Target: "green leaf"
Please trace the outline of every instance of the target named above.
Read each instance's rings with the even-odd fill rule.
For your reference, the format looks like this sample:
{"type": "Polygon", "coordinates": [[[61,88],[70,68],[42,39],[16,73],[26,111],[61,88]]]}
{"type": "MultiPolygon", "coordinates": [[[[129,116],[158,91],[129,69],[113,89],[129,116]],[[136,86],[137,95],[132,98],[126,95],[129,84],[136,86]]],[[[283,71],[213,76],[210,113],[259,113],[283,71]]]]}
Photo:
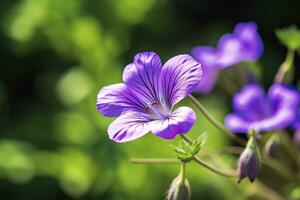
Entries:
{"type": "Polygon", "coordinates": [[[288,49],[292,50],[296,50],[300,48],[300,31],[296,26],[292,26],[288,28],[279,29],[275,31],[277,37],[283,45],[285,45],[288,49]]]}
{"type": "Polygon", "coordinates": [[[178,145],[174,147],[175,154],[177,155],[178,159],[179,159],[183,162],[187,162],[191,161],[194,157],[200,150],[206,142],[207,140],[207,134],[205,133],[203,133],[191,144],[186,143],[185,141],[181,140],[178,145]]]}
{"type": "Polygon", "coordinates": [[[202,134],[196,139],[192,145],[191,150],[193,155],[196,155],[204,145],[206,143],[208,135],[206,134],[208,133],[204,133],[202,134]]]}

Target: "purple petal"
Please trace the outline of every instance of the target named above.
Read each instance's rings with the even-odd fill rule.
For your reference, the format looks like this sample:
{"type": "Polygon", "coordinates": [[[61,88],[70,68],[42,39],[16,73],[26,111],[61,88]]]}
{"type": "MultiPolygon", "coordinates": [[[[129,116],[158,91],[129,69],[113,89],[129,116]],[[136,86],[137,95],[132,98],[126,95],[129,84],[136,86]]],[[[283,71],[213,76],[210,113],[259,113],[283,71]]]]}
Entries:
{"type": "Polygon", "coordinates": [[[119,117],[114,121],[112,122],[108,128],[108,130],[109,138],[117,142],[121,143],[133,140],[143,136],[148,133],[151,129],[151,123],[142,113],[136,112],[127,112],[119,117]]]}
{"type": "Polygon", "coordinates": [[[146,103],[146,105],[149,103],[157,102],[159,98],[157,93],[159,85],[159,78],[162,66],[159,56],[153,52],[144,52],[142,53],[137,53],[134,59],[134,62],[126,66],[123,73],[123,79],[126,85],[129,86],[139,99],[146,103]]]}
{"type": "Polygon", "coordinates": [[[268,96],[272,104],[275,108],[275,109],[279,108],[283,106],[287,106],[297,109],[298,106],[300,102],[300,96],[298,92],[294,89],[278,83],[277,84],[273,84],[271,88],[270,88],[268,92],[268,96]]]}
{"type": "Polygon", "coordinates": [[[219,41],[217,48],[218,50],[218,56],[219,58],[217,62],[218,64],[221,68],[225,68],[229,66],[233,65],[241,61],[242,57],[241,53],[242,45],[241,41],[237,37],[232,34],[224,34],[219,41]]]}
{"type": "Polygon", "coordinates": [[[122,102],[122,98],[121,96],[127,89],[126,85],[119,83],[120,84],[116,84],[104,87],[100,90],[97,96],[97,104],[96,102],[97,109],[101,114],[106,116],[111,117],[119,116],[124,110],[124,109],[127,105],[122,102]]]}
{"type": "Polygon", "coordinates": [[[217,52],[214,48],[206,46],[201,46],[193,48],[191,54],[194,59],[200,63],[201,63],[202,67],[205,66],[215,68],[217,68],[217,62],[218,56],[217,52]]]}
{"type": "Polygon", "coordinates": [[[230,130],[233,132],[238,133],[246,133],[250,130],[251,126],[251,122],[238,115],[234,114],[230,114],[226,116],[225,121],[225,126],[230,130]]]}
{"type": "Polygon", "coordinates": [[[253,130],[264,131],[272,131],[279,130],[285,128],[289,126],[294,122],[295,118],[295,113],[292,109],[283,107],[283,109],[281,109],[272,115],[261,120],[253,121],[248,120],[241,116],[236,114],[229,114],[225,119],[225,126],[233,132],[240,133],[246,133],[250,130],[255,129],[253,130]]]}
{"type": "Polygon", "coordinates": [[[295,120],[296,116],[296,114],[294,110],[290,108],[282,107],[275,113],[272,116],[260,121],[255,122],[251,124],[251,128],[254,129],[262,131],[271,131],[278,130],[286,128],[292,124],[295,120]]]}
{"type": "Polygon", "coordinates": [[[108,117],[115,117],[119,116],[122,112],[129,108],[130,109],[138,109],[143,107],[140,103],[136,101],[137,100],[131,96],[128,88],[125,84],[119,83],[120,84],[116,84],[104,87],[100,90],[97,96],[97,108],[100,113],[108,117]]]}
{"type": "Polygon", "coordinates": [[[174,111],[169,117],[168,119],[164,120],[159,120],[153,121],[152,132],[156,135],[165,139],[171,139],[175,138],[177,134],[183,134],[188,132],[192,127],[195,122],[196,118],[195,112],[190,108],[188,107],[180,107],[174,111]]]}
{"type": "Polygon", "coordinates": [[[256,61],[261,55],[263,51],[263,44],[262,40],[257,32],[257,28],[256,23],[250,22],[248,23],[240,23],[236,25],[235,29],[233,34],[227,34],[223,35],[219,41],[217,48],[219,55],[218,66],[219,64],[221,68],[225,68],[238,63],[242,61],[256,61]]]}
{"type": "Polygon", "coordinates": [[[161,76],[162,87],[161,90],[161,94],[167,104],[172,105],[176,104],[178,102],[191,93],[199,83],[202,76],[202,72],[201,65],[189,55],[185,54],[183,55],[179,55],[172,58],[165,63],[162,69],[161,76]]]}
{"type": "Polygon", "coordinates": [[[203,75],[202,78],[196,88],[195,91],[205,94],[209,93],[213,88],[217,79],[219,70],[217,64],[217,55],[216,50],[210,47],[197,47],[192,50],[192,55],[194,59],[200,63],[203,71],[203,75]]]}
{"type": "Polygon", "coordinates": [[[236,25],[234,32],[235,35],[239,37],[239,38],[242,43],[242,47],[241,52],[242,56],[241,57],[245,60],[252,61],[256,61],[261,55],[263,51],[263,43],[261,38],[257,32],[257,27],[255,23],[253,22],[249,22],[247,23],[240,23],[236,25]]]}
{"type": "Polygon", "coordinates": [[[206,67],[207,66],[202,65],[203,75],[199,83],[196,87],[195,91],[199,92],[203,94],[208,94],[213,88],[214,87],[218,77],[219,71],[218,69],[206,67]]]}
{"type": "Polygon", "coordinates": [[[234,96],[233,101],[233,107],[237,113],[238,114],[249,120],[257,120],[261,119],[265,117],[266,113],[270,112],[270,109],[268,104],[266,100],[264,91],[259,85],[255,84],[249,84],[244,87],[241,91],[234,96]]]}

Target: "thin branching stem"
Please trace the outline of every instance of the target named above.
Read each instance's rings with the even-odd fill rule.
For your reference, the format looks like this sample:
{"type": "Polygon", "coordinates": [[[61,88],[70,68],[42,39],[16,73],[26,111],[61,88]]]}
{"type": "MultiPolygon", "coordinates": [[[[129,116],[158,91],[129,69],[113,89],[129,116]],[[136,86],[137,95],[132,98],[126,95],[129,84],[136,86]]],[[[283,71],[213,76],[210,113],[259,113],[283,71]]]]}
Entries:
{"type": "Polygon", "coordinates": [[[227,136],[234,141],[242,145],[244,145],[246,144],[245,141],[236,136],[235,134],[230,131],[221,123],[212,116],[205,108],[196,98],[191,95],[189,95],[188,98],[200,111],[205,117],[208,121],[218,129],[223,132],[226,133],[227,136]]]}
{"type": "Polygon", "coordinates": [[[181,162],[177,159],[167,158],[134,158],[130,160],[132,162],[130,163],[137,164],[178,164],[181,162]]]}

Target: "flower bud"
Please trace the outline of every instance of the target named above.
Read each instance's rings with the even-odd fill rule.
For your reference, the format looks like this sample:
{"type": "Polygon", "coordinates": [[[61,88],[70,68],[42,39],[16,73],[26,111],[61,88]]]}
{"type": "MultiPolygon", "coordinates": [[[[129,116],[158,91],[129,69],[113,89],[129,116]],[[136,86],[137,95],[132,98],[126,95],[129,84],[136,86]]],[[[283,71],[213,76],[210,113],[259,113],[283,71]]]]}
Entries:
{"type": "Polygon", "coordinates": [[[265,146],[265,151],[268,156],[274,157],[277,151],[278,151],[279,145],[279,140],[278,135],[273,135],[267,142],[265,146]]]}
{"type": "Polygon", "coordinates": [[[293,139],[296,146],[300,148],[300,128],[295,131],[293,139]]]}
{"type": "Polygon", "coordinates": [[[246,148],[241,155],[239,159],[238,166],[238,182],[239,184],[241,180],[246,177],[252,182],[254,181],[259,171],[260,165],[260,156],[256,143],[255,139],[252,136],[249,140],[246,148]]]}
{"type": "Polygon", "coordinates": [[[183,180],[182,182],[180,176],[177,176],[172,182],[170,188],[168,192],[168,200],[189,200],[191,195],[190,186],[190,185],[187,179],[185,179],[183,183],[183,180]]]}

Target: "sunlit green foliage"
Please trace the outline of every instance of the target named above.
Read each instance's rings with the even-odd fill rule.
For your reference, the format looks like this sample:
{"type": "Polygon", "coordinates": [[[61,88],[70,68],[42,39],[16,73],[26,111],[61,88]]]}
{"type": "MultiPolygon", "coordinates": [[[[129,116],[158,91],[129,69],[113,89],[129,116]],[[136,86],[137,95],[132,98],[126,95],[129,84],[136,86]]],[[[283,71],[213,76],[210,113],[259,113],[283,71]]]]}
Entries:
{"type": "Polygon", "coordinates": [[[278,29],[276,32],[276,34],[281,43],[287,47],[288,48],[292,50],[296,50],[300,48],[300,33],[299,29],[296,28],[298,27],[292,26],[288,28],[278,29]]]}

